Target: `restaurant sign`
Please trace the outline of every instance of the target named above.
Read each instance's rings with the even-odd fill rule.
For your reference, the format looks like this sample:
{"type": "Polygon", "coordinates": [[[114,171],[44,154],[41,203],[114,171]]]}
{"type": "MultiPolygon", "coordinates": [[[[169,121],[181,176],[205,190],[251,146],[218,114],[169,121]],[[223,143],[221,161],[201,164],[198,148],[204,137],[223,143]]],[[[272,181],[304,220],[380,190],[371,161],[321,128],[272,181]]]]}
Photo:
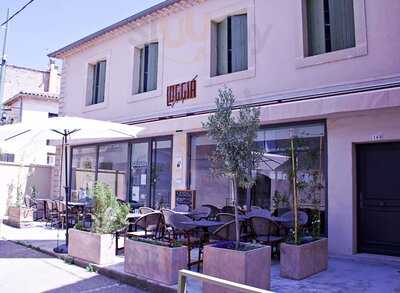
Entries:
{"type": "Polygon", "coordinates": [[[196,98],[197,92],[197,84],[196,79],[193,79],[193,80],[173,85],[167,87],[167,106],[169,106],[173,107],[177,102],[182,102],[182,104],[185,100],[192,99],[196,98]]]}

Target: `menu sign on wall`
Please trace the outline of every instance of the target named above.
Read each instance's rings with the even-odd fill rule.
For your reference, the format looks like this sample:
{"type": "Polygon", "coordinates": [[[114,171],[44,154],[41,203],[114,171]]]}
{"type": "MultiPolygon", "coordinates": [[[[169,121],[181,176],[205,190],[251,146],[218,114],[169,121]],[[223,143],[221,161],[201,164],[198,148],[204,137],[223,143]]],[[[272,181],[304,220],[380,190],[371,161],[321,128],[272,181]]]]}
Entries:
{"type": "Polygon", "coordinates": [[[195,209],[197,207],[195,206],[196,200],[196,192],[193,190],[176,190],[175,193],[175,197],[176,205],[188,205],[191,210],[195,209]]]}
{"type": "Polygon", "coordinates": [[[197,88],[196,90],[197,84],[196,79],[193,79],[193,80],[173,85],[167,87],[167,106],[169,106],[173,107],[177,102],[182,102],[182,104],[185,100],[192,99],[196,98],[197,92],[197,88]]]}

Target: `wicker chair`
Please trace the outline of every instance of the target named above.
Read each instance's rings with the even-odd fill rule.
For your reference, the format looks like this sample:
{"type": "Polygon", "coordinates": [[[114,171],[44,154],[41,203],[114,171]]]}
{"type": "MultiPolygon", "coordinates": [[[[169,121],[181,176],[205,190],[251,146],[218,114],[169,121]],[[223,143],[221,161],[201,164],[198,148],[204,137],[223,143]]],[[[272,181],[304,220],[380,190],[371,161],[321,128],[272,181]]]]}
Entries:
{"type": "Polygon", "coordinates": [[[235,215],[230,213],[220,213],[216,215],[216,220],[222,222],[229,222],[233,220],[235,220],[235,215]]]}
{"type": "Polygon", "coordinates": [[[225,206],[221,209],[221,213],[228,213],[233,214],[235,213],[235,209],[234,206],[225,206]]]}
{"type": "Polygon", "coordinates": [[[163,215],[161,212],[154,212],[145,214],[135,221],[134,226],[134,232],[128,232],[125,234],[129,237],[140,237],[158,239],[162,239],[164,236],[164,229],[165,223],[163,215]]]}
{"type": "Polygon", "coordinates": [[[220,214],[220,209],[217,207],[213,205],[209,204],[205,204],[201,206],[204,207],[210,208],[211,211],[209,217],[211,219],[216,219],[216,216],[219,212],[220,214]]]}
{"type": "MultiPolygon", "coordinates": [[[[233,220],[226,223],[214,231],[213,235],[216,239],[220,240],[229,241],[235,241],[236,239],[236,230],[235,221],[233,220]]],[[[240,240],[243,241],[247,241],[249,235],[244,231],[243,226],[244,225],[240,225],[240,240]]]]}
{"type": "Polygon", "coordinates": [[[181,224],[184,222],[189,222],[193,220],[188,217],[168,209],[163,209],[162,212],[163,213],[168,234],[168,238],[170,241],[174,240],[174,241],[178,240],[188,247],[188,269],[191,269],[192,266],[196,264],[198,265],[198,270],[199,270],[202,257],[203,249],[202,243],[198,237],[194,237],[195,230],[194,232],[195,225],[181,224]],[[191,252],[193,248],[199,248],[198,260],[194,262],[191,261],[191,252]]]}
{"type": "Polygon", "coordinates": [[[155,210],[151,208],[147,207],[140,207],[139,209],[139,213],[145,215],[143,214],[147,214],[155,212],[155,210]]]}
{"type": "MultiPolygon", "coordinates": [[[[280,218],[284,220],[283,222],[286,227],[289,228],[293,228],[293,221],[294,215],[292,211],[291,211],[282,215],[280,218]]],[[[305,226],[308,222],[308,216],[305,212],[299,211],[298,214],[298,219],[299,225],[305,226]]]]}
{"type": "Polygon", "coordinates": [[[206,219],[210,217],[211,212],[211,208],[202,206],[203,207],[198,208],[194,210],[193,209],[193,214],[192,218],[195,220],[197,220],[206,219]]]}
{"type": "Polygon", "coordinates": [[[270,219],[263,217],[255,216],[250,218],[251,229],[256,241],[264,244],[271,245],[273,252],[274,246],[277,254],[279,245],[283,240],[283,238],[280,234],[280,229],[278,224],[270,219]]]}
{"type": "Polygon", "coordinates": [[[249,217],[257,216],[260,217],[270,218],[272,216],[270,211],[265,209],[252,209],[251,211],[246,214],[249,217]]]}

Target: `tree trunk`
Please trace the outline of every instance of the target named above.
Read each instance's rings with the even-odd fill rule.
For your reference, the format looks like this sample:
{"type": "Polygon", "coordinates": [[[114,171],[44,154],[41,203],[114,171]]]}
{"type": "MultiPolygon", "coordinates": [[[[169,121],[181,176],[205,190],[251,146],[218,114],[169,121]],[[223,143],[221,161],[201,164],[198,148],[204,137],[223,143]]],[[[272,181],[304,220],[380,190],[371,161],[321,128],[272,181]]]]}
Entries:
{"type": "Polygon", "coordinates": [[[232,179],[233,198],[233,202],[235,211],[235,229],[236,235],[235,249],[238,250],[240,245],[240,227],[238,215],[237,195],[237,184],[236,179],[232,179]]]}

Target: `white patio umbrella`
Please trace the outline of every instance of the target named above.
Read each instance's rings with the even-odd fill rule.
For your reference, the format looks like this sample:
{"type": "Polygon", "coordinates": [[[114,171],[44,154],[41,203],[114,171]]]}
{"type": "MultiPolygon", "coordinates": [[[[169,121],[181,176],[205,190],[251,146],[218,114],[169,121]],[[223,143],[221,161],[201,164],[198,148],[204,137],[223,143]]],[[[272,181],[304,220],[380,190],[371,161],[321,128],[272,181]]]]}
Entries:
{"type": "Polygon", "coordinates": [[[257,166],[260,169],[268,169],[272,171],[273,171],[283,164],[290,159],[288,156],[275,154],[269,153],[265,153],[263,156],[261,163],[257,166]]]}
{"type": "Polygon", "coordinates": [[[76,117],[55,117],[57,118],[40,119],[26,123],[22,123],[0,126],[0,149],[2,145],[8,149],[12,148],[12,145],[19,146],[22,144],[32,144],[40,142],[44,140],[61,140],[64,147],[65,161],[65,185],[66,217],[67,221],[66,234],[66,245],[57,247],[53,251],[60,253],[67,253],[68,241],[68,204],[70,197],[70,188],[68,158],[68,142],[72,141],[100,139],[135,138],[142,129],[141,127],[133,126],[111,122],[88,119],[76,117]]]}

